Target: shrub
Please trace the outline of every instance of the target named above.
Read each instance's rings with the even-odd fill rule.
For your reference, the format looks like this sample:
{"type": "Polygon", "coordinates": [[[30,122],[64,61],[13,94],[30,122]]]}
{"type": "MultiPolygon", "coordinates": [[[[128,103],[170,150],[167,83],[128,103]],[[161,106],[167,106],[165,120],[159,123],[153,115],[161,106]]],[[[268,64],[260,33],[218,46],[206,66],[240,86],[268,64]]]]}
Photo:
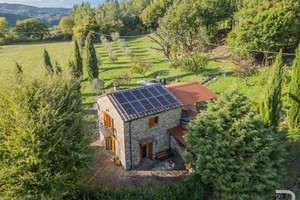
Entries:
{"type": "Polygon", "coordinates": [[[149,62],[145,62],[140,59],[136,59],[133,61],[133,65],[131,67],[131,71],[135,73],[142,74],[145,78],[145,74],[149,71],[151,70],[152,65],[153,64],[149,62]]]}
{"type": "Polygon", "coordinates": [[[113,82],[118,82],[123,85],[129,85],[132,79],[132,74],[128,73],[124,73],[116,75],[113,79],[113,82]]]}
{"type": "Polygon", "coordinates": [[[91,92],[97,93],[97,95],[104,89],[105,83],[104,79],[103,78],[99,79],[100,78],[96,78],[92,81],[91,88],[91,92]]]}
{"type": "Polygon", "coordinates": [[[191,175],[184,180],[178,183],[174,184],[168,184],[161,187],[149,187],[145,186],[138,188],[134,188],[130,187],[118,189],[115,190],[110,188],[81,188],[73,192],[73,194],[66,196],[66,200],[80,199],[93,200],[119,199],[134,200],[170,200],[168,199],[176,200],[180,200],[184,199],[191,200],[206,200],[210,196],[211,192],[211,188],[203,183],[198,175],[191,175]]]}
{"type": "Polygon", "coordinates": [[[0,186],[1,199],[60,199],[72,189],[76,187],[90,166],[92,157],[91,150],[89,146],[91,137],[84,129],[81,101],[82,97],[80,92],[78,92],[79,81],[72,80],[65,72],[64,76],[58,76],[54,75],[41,78],[35,78],[23,76],[21,82],[14,83],[10,79],[1,81],[0,94],[0,186]]]}
{"type": "Polygon", "coordinates": [[[113,32],[115,33],[111,33],[111,36],[113,41],[117,41],[119,39],[120,35],[118,32],[113,32]]]}

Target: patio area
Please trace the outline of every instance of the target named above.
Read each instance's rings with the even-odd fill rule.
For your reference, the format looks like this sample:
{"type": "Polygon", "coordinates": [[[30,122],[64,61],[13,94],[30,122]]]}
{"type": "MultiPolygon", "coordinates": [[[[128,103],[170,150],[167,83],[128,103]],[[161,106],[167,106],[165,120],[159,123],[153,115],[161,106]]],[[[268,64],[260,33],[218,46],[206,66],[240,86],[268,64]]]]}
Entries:
{"type": "Polygon", "coordinates": [[[127,171],[121,167],[115,165],[112,161],[112,156],[110,152],[105,150],[100,147],[99,141],[94,141],[91,145],[92,147],[97,149],[98,151],[95,155],[99,155],[95,160],[92,168],[85,180],[87,184],[95,186],[105,186],[114,188],[118,188],[128,186],[139,187],[144,185],[153,186],[159,186],[163,185],[167,183],[173,183],[178,182],[189,174],[189,172],[185,170],[184,163],[180,156],[175,153],[172,157],[168,158],[163,161],[152,160],[145,160],[145,163],[137,168],[127,171]],[[171,160],[174,164],[170,165],[171,160]],[[169,166],[175,166],[172,168],[169,166]]]}

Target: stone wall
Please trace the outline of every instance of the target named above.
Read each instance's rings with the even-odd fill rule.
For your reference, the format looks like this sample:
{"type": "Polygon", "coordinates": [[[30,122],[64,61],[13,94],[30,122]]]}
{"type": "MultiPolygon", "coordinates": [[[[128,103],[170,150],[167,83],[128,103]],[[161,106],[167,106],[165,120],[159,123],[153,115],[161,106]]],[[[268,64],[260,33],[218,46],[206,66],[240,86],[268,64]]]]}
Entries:
{"type": "Polygon", "coordinates": [[[170,136],[167,131],[167,130],[175,127],[180,125],[181,112],[181,108],[177,108],[172,110],[171,110],[160,113],[142,118],[135,120],[131,122],[127,122],[124,124],[125,144],[126,163],[124,167],[128,169],[131,165],[130,160],[130,141],[129,130],[131,127],[131,138],[132,160],[132,166],[133,168],[141,164],[141,153],[139,140],[149,137],[154,136],[155,139],[153,143],[153,160],[156,153],[160,151],[165,150],[170,148],[170,136]],[[158,123],[153,127],[149,129],[149,119],[159,116],[158,123]]]}
{"type": "Polygon", "coordinates": [[[171,149],[172,149],[178,153],[181,157],[183,160],[183,155],[186,149],[181,145],[179,143],[173,136],[170,136],[171,149]]]}
{"type": "MultiPolygon", "coordinates": [[[[99,106],[98,111],[98,119],[103,125],[104,123],[104,112],[105,112],[113,119],[114,123],[114,129],[115,127],[114,135],[116,155],[118,155],[121,162],[122,166],[124,166],[126,158],[125,157],[125,150],[124,143],[125,145],[124,130],[124,123],[120,116],[108,98],[109,97],[104,96],[100,98],[98,98],[97,102],[99,106]]],[[[105,137],[101,134],[99,129],[100,139],[101,145],[105,147],[105,137]]]]}

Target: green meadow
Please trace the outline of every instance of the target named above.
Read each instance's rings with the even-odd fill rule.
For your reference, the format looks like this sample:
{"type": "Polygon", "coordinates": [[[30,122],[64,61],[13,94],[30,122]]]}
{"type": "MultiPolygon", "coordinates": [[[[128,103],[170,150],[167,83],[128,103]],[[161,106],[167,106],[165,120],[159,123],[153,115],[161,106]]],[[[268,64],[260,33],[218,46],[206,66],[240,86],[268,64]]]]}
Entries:
{"type": "MultiPolygon", "coordinates": [[[[222,75],[221,68],[227,67],[226,77],[221,77],[207,86],[216,93],[220,94],[230,87],[234,85],[242,91],[252,100],[256,102],[262,98],[262,86],[259,85],[257,76],[253,75],[248,78],[248,86],[245,86],[243,81],[238,77],[232,76],[233,72],[229,69],[233,64],[227,58],[218,56],[212,57],[208,65],[196,78],[194,74],[181,71],[177,69],[170,68],[168,63],[164,57],[162,52],[152,49],[156,44],[152,43],[148,37],[127,39],[126,42],[133,52],[136,57],[139,57],[146,61],[154,63],[152,69],[146,73],[146,78],[139,74],[132,74],[132,79],[130,85],[122,85],[120,89],[123,89],[137,86],[137,81],[143,80],[156,79],[157,77],[166,78],[167,81],[174,82],[177,78],[179,82],[189,82],[196,81],[201,82],[213,75],[222,75]]],[[[73,47],[72,42],[57,42],[37,43],[27,43],[14,45],[0,46],[0,74],[4,75],[13,71],[15,62],[19,63],[23,66],[23,70],[26,74],[34,72],[43,74],[45,71],[42,58],[44,47],[48,50],[53,64],[56,61],[60,63],[63,69],[67,66],[68,59],[72,59],[72,55],[73,47]]],[[[128,72],[130,73],[130,69],[132,62],[130,58],[125,56],[117,44],[113,41],[113,48],[118,56],[118,61],[113,63],[109,62],[107,53],[101,43],[95,43],[96,52],[101,56],[101,64],[99,67],[99,78],[105,79],[105,91],[113,91],[113,79],[116,75],[128,72]]],[[[91,93],[90,87],[91,83],[87,81],[87,76],[85,68],[82,86],[84,103],[89,109],[94,102],[95,104],[95,98],[98,94],[91,93]]],[[[83,47],[82,52],[82,56],[85,63],[85,50],[83,47]]]]}

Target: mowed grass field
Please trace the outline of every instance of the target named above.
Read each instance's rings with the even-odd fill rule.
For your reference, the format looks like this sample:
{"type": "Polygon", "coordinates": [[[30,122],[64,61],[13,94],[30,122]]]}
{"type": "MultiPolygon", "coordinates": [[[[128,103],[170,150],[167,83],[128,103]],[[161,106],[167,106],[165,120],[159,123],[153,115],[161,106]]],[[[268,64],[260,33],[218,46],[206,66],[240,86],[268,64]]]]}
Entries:
{"type": "MultiPolygon", "coordinates": [[[[263,88],[258,83],[259,78],[255,75],[248,78],[248,86],[245,86],[243,81],[238,77],[232,76],[233,73],[230,68],[233,64],[225,57],[216,56],[211,58],[208,67],[201,72],[196,78],[194,74],[180,71],[180,69],[176,69],[170,68],[168,63],[164,57],[163,53],[150,48],[158,45],[151,42],[148,37],[127,39],[126,42],[133,52],[135,56],[143,59],[143,60],[152,62],[153,66],[151,70],[147,72],[145,77],[139,74],[132,74],[133,77],[129,85],[122,85],[120,89],[123,89],[137,86],[137,81],[142,80],[156,79],[158,76],[172,82],[177,78],[179,82],[190,82],[195,81],[202,82],[212,75],[217,75],[221,76],[222,72],[221,68],[225,67],[230,70],[227,70],[226,77],[221,77],[207,87],[219,94],[223,93],[227,89],[234,85],[247,95],[249,99],[257,102],[262,98],[263,88]]],[[[50,55],[52,63],[58,61],[63,69],[67,67],[68,60],[72,59],[73,47],[72,42],[52,42],[48,43],[27,43],[14,45],[0,46],[0,74],[13,73],[15,62],[21,63],[24,73],[28,74],[34,71],[42,74],[46,72],[43,65],[43,51],[45,47],[50,55]]],[[[115,42],[112,42],[114,51],[118,54],[118,61],[113,63],[109,62],[107,53],[101,43],[95,43],[96,52],[101,56],[102,65],[99,66],[99,78],[105,79],[105,91],[113,91],[113,79],[116,75],[128,72],[131,73],[130,69],[132,62],[130,58],[126,56],[115,42]]],[[[84,103],[87,107],[91,107],[95,101],[95,97],[99,94],[91,93],[90,87],[91,83],[87,79],[87,74],[84,66],[84,76],[82,84],[84,103]]],[[[82,51],[83,62],[85,63],[85,47],[82,51]]]]}

